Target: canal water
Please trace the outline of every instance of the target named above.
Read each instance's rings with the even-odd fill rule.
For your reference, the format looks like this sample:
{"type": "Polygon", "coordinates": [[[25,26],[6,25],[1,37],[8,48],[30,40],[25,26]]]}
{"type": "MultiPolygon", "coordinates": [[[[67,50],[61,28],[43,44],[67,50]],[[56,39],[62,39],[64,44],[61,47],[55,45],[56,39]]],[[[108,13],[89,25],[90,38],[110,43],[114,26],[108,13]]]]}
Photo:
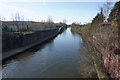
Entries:
{"type": "Polygon", "coordinates": [[[81,37],[77,34],[71,32],[71,28],[67,28],[62,34],[60,34],[53,39],[44,43],[38,45],[17,55],[5,61],[3,64],[2,74],[3,78],[97,78],[96,70],[95,70],[93,62],[91,58],[91,54],[89,52],[87,48],[83,42],[81,37]]]}

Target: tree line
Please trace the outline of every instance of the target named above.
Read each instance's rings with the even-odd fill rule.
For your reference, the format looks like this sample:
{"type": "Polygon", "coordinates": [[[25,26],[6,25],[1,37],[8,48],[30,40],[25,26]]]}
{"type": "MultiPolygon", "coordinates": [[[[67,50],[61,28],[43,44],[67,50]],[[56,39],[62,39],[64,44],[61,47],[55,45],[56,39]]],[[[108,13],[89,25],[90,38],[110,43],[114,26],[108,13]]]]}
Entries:
{"type": "Polygon", "coordinates": [[[104,7],[101,7],[101,12],[96,15],[92,22],[92,24],[97,24],[106,23],[107,24],[108,23],[112,25],[112,24],[116,24],[112,26],[115,26],[120,27],[120,1],[119,1],[117,2],[116,2],[113,8],[111,6],[112,2],[106,2],[104,7]]]}
{"type": "MultiPolygon", "coordinates": [[[[8,27],[10,26],[2,26],[2,30],[5,31],[18,31],[16,32],[25,31],[36,31],[44,29],[48,28],[46,29],[50,28],[54,28],[62,26],[65,28],[67,27],[67,23],[66,25],[67,20],[65,19],[62,20],[64,21],[57,23],[54,22],[52,17],[50,16],[49,15],[46,21],[44,20],[39,21],[41,22],[37,21],[39,22],[32,21],[34,22],[34,25],[31,26],[27,25],[26,28],[20,28],[19,24],[18,23],[19,21],[23,21],[21,23],[23,24],[20,26],[24,26],[25,23],[23,22],[25,21],[24,16],[20,16],[20,15],[21,14],[17,13],[13,16],[12,14],[11,22],[12,20],[15,27],[16,25],[16,30],[14,30],[11,28],[8,27]]],[[[5,21],[5,18],[0,18],[1,21],[5,21]]],[[[28,21],[30,21],[29,19],[28,21]]]]}

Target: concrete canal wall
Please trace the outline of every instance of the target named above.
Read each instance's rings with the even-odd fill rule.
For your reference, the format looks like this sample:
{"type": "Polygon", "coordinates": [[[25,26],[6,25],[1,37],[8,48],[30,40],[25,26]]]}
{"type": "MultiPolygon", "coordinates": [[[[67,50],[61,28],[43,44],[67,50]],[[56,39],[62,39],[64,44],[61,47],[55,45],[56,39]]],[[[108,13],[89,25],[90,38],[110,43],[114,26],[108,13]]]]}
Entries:
{"type": "Polygon", "coordinates": [[[18,53],[30,48],[38,44],[43,42],[44,41],[54,37],[60,33],[62,28],[53,28],[55,29],[44,30],[35,32],[21,33],[17,33],[3,32],[2,37],[2,49],[3,51],[2,56],[2,60],[3,60],[18,53]]]}

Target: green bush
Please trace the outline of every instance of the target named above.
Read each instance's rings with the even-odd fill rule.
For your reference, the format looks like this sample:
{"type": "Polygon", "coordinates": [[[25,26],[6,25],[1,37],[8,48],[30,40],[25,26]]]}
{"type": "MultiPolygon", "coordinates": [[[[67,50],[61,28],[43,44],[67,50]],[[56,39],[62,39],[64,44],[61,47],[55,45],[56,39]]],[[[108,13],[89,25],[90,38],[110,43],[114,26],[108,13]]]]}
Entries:
{"type": "Polygon", "coordinates": [[[8,31],[8,27],[6,26],[5,26],[1,29],[4,31],[8,31]]]}

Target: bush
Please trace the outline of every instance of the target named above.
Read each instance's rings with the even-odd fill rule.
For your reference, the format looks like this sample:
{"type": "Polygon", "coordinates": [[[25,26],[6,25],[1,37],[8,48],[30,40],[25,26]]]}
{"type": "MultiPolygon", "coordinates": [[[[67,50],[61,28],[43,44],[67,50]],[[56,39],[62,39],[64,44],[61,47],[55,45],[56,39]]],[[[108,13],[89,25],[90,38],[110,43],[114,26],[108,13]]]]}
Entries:
{"type": "Polygon", "coordinates": [[[8,27],[6,26],[5,26],[1,29],[4,31],[8,31],[8,27]]]}

